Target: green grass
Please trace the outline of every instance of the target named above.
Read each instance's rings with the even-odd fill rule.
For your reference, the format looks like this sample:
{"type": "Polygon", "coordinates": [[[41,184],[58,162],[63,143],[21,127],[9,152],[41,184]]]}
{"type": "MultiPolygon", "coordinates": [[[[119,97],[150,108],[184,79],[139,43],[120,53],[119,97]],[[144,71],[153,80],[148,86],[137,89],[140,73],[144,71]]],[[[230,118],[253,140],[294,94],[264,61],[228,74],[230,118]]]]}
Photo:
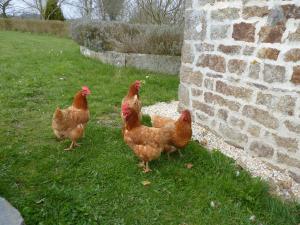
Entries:
{"type": "Polygon", "coordinates": [[[127,90],[129,83],[137,79],[146,80],[142,90],[141,97],[144,105],[175,99],[177,95],[178,79],[172,76],[165,76],[132,69],[120,69],[82,57],[79,52],[79,47],[70,40],[40,35],[12,32],[0,32],[0,119],[0,195],[5,197],[21,211],[27,225],[40,224],[70,225],[79,224],[190,224],[201,224],[205,225],[226,224],[230,225],[250,224],[279,225],[298,224],[300,220],[300,206],[295,203],[285,203],[269,195],[267,185],[243,171],[237,176],[234,162],[217,151],[210,153],[193,141],[185,150],[183,159],[174,154],[169,162],[165,156],[151,164],[153,171],[149,174],[143,174],[136,165],[138,161],[130,150],[124,143],[121,137],[119,112],[120,102],[127,90]],[[71,152],[66,152],[62,150],[69,145],[69,141],[57,142],[53,136],[50,124],[53,112],[56,106],[66,106],[71,103],[73,95],[83,85],[88,85],[93,93],[89,98],[91,119],[86,130],[85,138],[81,140],[82,146],[71,152]],[[141,182],[148,179],[152,184],[145,187],[141,182]],[[185,163],[191,163],[195,166],[191,169],[185,168],[185,163]],[[212,200],[219,206],[214,209],[209,205],[212,200]],[[250,222],[250,215],[256,215],[256,221],[250,222]]]}

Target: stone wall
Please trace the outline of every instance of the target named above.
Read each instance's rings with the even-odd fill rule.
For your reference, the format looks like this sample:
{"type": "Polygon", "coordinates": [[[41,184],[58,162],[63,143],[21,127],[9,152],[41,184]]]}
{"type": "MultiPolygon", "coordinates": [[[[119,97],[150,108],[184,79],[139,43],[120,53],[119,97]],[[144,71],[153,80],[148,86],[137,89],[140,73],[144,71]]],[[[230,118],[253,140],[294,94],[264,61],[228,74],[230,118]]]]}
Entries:
{"type": "Polygon", "coordinates": [[[174,75],[178,75],[180,70],[180,56],[155,55],[145,54],[127,53],[123,53],[112,51],[95,52],[83,46],[80,46],[80,51],[84,56],[96,59],[104,63],[125,67],[133,67],[150,71],[154,72],[165,73],[174,75]]]}
{"type": "Polygon", "coordinates": [[[241,148],[253,155],[279,168],[286,169],[296,181],[300,182],[300,57],[300,0],[186,0],[186,20],[184,45],[182,51],[182,60],[179,92],[180,108],[191,108],[195,122],[207,127],[233,145],[241,148]]]}

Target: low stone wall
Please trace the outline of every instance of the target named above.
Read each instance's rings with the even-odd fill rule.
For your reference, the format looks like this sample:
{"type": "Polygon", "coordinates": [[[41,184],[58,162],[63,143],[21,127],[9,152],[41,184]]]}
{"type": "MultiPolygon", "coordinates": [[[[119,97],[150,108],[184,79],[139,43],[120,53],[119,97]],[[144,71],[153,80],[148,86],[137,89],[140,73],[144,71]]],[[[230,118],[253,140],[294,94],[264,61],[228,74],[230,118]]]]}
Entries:
{"type": "Polygon", "coordinates": [[[255,156],[280,169],[287,170],[294,179],[300,183],[300,30],[300,1],[288,0],[282,1],[260,0],[186,0],[186,14],[185,39],[182,54],[182,61],[179,92],[180,108],[190,108],[193,112],[194,121],[207,127],[233,145],[242,148],[251,155],[255,156]]]}
{"type": "Polygon", "coordinates": [[[82,54],[88,57],[96,59],[101,61],[101,62],[118,66],[129,67],[135,67],[135,68],[148,70],[154,72],[164,73],[178,75],[180,70],[181,60],[180,56],[175,56],[153,55],[143,54],[123,53],[111,51],[100,52],[96,52],[89,49],[83,46],[80,46],[80,50],[82,54]]]}

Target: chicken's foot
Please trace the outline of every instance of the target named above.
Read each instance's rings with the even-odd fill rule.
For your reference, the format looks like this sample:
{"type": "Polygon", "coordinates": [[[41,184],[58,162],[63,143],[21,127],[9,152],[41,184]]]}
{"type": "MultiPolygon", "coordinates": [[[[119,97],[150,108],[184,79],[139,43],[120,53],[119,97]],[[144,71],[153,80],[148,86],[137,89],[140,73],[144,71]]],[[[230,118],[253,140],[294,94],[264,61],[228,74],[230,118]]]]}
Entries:
{"type": "Polygon", "coordinates": [[[143,170],[144,173],[147,173],[152,171],[149,167],[148,162],[144,162],[145,166],[143,170]]]}
{"type": "Polygon", "coordinates": [[[69,151],[73,149],[75,144],[74,143],[72,140],[70,147],[63,150],[68,151],[69,151]]]}

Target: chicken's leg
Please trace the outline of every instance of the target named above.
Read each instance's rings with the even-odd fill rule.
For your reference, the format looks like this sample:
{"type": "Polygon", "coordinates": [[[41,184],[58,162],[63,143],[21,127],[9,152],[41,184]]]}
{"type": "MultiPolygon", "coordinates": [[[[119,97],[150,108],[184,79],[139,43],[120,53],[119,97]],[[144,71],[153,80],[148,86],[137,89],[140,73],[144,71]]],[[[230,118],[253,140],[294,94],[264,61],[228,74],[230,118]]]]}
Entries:
{"type": "Polygon", "coordinates": [[[75,144],[74,145],[74,141],[72,141],[70,147],[63,150],[68,151],[72,150],[75,144]]]}
{"type": "Polygon", "coordinates": [[[148,172],[152,171],[149,167],[148,162],[144,162],[145,164],[144,170],[143,171],[144,173],[148,173],[148,172]]]}
{"type": "Polygon", "coordinates": [[[145,165],[143,161],[142,161],[138,163],[138,167],[143,168],[145,167],[145,165]]]}
{"type": "Polygon", "coordinates": [[[180,149],[178,149],[179,156],[182,157],[183,157],[183,154],[182,154],[180,149]]]}

